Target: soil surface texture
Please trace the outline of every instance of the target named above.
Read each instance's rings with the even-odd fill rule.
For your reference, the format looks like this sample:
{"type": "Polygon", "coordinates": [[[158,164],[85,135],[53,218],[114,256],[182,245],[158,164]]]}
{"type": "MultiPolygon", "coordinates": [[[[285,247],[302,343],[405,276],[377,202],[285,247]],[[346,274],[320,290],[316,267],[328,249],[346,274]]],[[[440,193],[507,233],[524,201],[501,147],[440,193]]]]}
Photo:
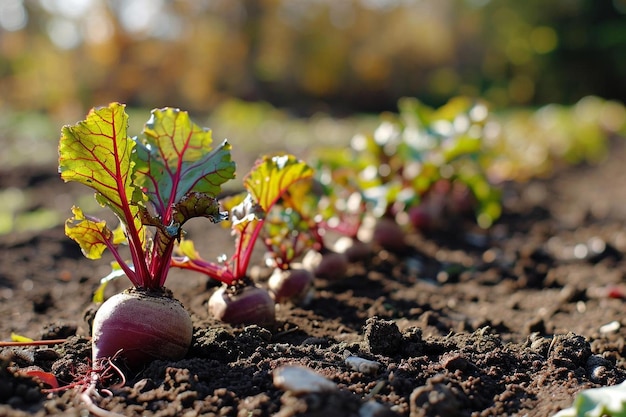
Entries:
{"type": "MultiPolygon", "coordinates": [[[[550,416],[571,404],[576,393],[583,389],[617,384],[626,379],[625,321],[626,227],[626,147],[616,142],[608,159],[600,165],[560,169],[553,177],[504,187],[504,216],[488,232],[469,226],[452,232],[407,234],[408,249],[398,253],[378,248],[368,260],[351,264],[347,278],[338,281],[316,280],[313,297],[306,306],[279,305],[276,327],[230,326],[208,316],[207,301],[216,287],[207,277],[191,272],[173,271],[166,285],[192,314],[194,329],[192,346],[185,358],[176,362],[154,361],[138,372],[119,367],[126,380],[122,386],[115,372],[94,392],[87,392],[91,352],[88,320],[95,308],[90,299],[101,278],[109,272],[109,257],[94,262],[83,257],[77,245],[65,236],[61,225],[39,232],[23,232],[0,236],[0,339],[9,341],[12,333],[36,339],[67,339],[64,343],[47,346],[4,347],[0,351],[0,415],[9,417],[110,415],[141,416],[449,416],[550,416]],[[46,376],[53,373],[61,385],[75,385],[48,393],[46,376]]],[[[92,192],[83,186],[62,183],[54,167],[35,166],[0,173],[0,188],[15,187],[26,191],[30,204],[24,209],[55,208],[67,218],[71,205],[92,192]]],[[[187,231],[205,257],[209,258],[233,247],[228,233],[206,222],[191,222],[187,231]]],[[[107,288],[107,296],[124,289],[129,283],[120,279],[107,288]]]]}

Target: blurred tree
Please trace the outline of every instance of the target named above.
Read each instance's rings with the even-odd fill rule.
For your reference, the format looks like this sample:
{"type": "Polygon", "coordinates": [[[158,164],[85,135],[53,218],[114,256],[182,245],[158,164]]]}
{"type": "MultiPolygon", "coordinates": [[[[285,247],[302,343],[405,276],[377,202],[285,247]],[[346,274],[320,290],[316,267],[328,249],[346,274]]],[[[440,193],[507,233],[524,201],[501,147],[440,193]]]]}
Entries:
{"type": "Polygon", "coordinates": [[[626,89],[620,79],[626,68],[625,1],[569,0],[519,2],[515,0],[51,0],[2,0],[0,7],[0,106],[56,112],[81,111],[86,107],[116,100],[143,107],[173,105],[204,113],[228,96],[264,101],[308,113],[319,110],[342,112],[394,110],[399,96],[415,96],[434,106],[457,94],[481,95],[500,106],[554,102],[570,103],[589,93],[623,101],[626,89]]]}

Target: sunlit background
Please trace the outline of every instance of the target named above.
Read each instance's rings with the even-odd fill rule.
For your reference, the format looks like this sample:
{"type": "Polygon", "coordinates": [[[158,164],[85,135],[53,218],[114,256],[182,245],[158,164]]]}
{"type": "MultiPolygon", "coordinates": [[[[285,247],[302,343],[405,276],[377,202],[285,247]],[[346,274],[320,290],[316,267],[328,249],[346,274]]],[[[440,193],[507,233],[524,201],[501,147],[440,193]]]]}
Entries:
{"type": "Polygon", "coordinates": [[[39,110],[53,113],[80,112],[87,107],[116,100],[143,107],[174,105],[205,113],[227,97],[266,101],[306,114],[320,110],[347,113],[393,109],[398,98],[409,94],[436,105],[457,94],[479,95],[500,106],[515,104],[573,103],[585,95],[596,94],[606,98],[622,98],[626,92],[622,77],[626,69],[625,0],[557,0],[553,1],[479,0],[286,0],[256,1],[222,0],[3,0],[0,4],[0,105],[15,110],[39,110]]]}
{"type": "MultiPolygon", "coordinates": [[[[429,106],[439,107],[458,95],[484,99],[502,117],[507,143],[502,152],[518,153],[525,163],[541,166],[543,158],[555,149],[566,154],[563,143],[582,130],[577,123],[590,123],[602,130],[620,131],[626,118],[622,103],[626,94],[626,0],[340,0],[0,0],[0,164],[4,170],[26,163],[54,165],[60,126],[81,120],[89,108],[117,101],[128,104],[131,117],[131,132],[138,133],[151,108],[169,106],[189,110],[198,123],[211,126],[218,138],[228,137],[236,150],[254,153],[270,148],[345,143],[359,130],[372,128],[381,112],[396,111],[399,98],[414,97],[429,106]]],[[[596,130],[586,140],[597,140],[596,130]]]]}

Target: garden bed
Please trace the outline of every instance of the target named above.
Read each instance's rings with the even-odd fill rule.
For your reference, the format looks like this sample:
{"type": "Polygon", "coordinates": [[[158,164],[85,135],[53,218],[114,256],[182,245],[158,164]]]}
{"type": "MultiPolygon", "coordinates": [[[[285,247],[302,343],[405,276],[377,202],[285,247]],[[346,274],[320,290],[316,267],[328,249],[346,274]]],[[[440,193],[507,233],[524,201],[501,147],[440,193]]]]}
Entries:
{"type": "MultiPolygon", "coordinates": [[[[235,416],[345,415],[464,416],[513,415],[548,416],[571,404],[576,393],[587,388],[618,384],[626,378],[623,310],[626,239],[626,174],[622,168],[626,152],[622,142],[613,145],[610,159],[599,166],[560,170],[553,178],[505,187],[503,217],[487,232],[477,229],[455,234],[410,235],[410,249],[404,253],[379,252],[364,264],[352,264],[348,278],[334,282],[316,280],[314,297],[307,306],[279,306],[277,327],[269,329],[252,326],[231,327],[207,317],[206,303],[214,287],[206,276],[173,270],[167,285],[192,314],[194,326],[193,346],[185,359],[175,362],[155,361],[138,373],[126,372],[126,386],[112,390],[113,395],[96,401],[101,408],[125,415],[162,416],[230,415],[235,416]],[[272,372],[285,365],[303,365],[335,383],[337,390],[295,394],[275,385],[272,372]],[[349,354],[381,363],[377,372],[356,372],[344,361],[349,354]]],[[[91,295],[109,269],[107,261],[87,261],[60,225],[44,231],[14,233],[0,237],[0,339],[9,340],[11,332],[38,339],[70,338],[64,344],[49,347],[3,348],[0,378],[0,414],[11,417],[27,415],[80,415],[84,407],[74,389],[46,395],[32,379],[11,372],[35,365],[53,373],[66,384],[89,362],[88,326],[84,318],[92,314],[91,295]]],[[[26,211],[44,207],[62,210],[65,217],[76,196],[85,195],[84,187],[62,184],[54,166],[36,166],[0,173],[0,188],[17,187],[27,191],[30,201],[26,211]]],[[[204,248],[214,246],[216,256],[226,245],[227,231],[191,221],[188,234],[204,248]]],[[[125,282],[113,283],[109,291],[121,290],[125,282]]]]}

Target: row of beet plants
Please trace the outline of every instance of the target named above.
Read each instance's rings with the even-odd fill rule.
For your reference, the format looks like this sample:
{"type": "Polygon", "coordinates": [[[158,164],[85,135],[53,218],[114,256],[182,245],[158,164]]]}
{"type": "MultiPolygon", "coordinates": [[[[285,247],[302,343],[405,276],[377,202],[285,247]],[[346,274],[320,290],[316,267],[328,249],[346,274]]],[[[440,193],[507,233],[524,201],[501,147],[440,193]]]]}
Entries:
{"type": "Polygon", "coordinates": [[[356,134],[345,148],[316,149],[316,178],[322,191],[319,203],[324,225],[358,242],[359,233],[388,249],[401,250],[405,244],[402,237],[407,230],[425,232],[462,230],[468,222],[487,230],[501,216],[501,186],[508,182],[518,182],[549,175],[557,166],[577,164],[583,161],[596,164],[606,155],[610,138],[626,134],[626,110],[622,104],[588,96],[571,107],[550,105],[534,110],[512,110],[504,114],[491,112],[487,102],[457,96],[439,108],[432,108],[413,98],[403,98],[398,103],[399,113],[382,113],[378,127],[369,134],[356,134]],[[374,224],[374,228],[361,228],[365,224],[374,224]]]}
{"type": "Polygon", "coordinates": [[[170,108],[154,110],[139,137],[130,137],[127,132],[128,119],[124,105],[113,103],[106,107],[92,110],[83,122],[63,128],[59,149],[59,170],[64,181],[76,181],[95,189],[98,203],[111,210],[120,222],[116,228],[73,207],[73,217],[66,222],[66,234],[78,243],[87,257],[98,260],[106,249],[114,255],[114,270],[96,293],[95,300],[103,301],[106,282],[114,277],[127,276],[133,288],[106,300],[98,310],[92,327],[93,359],[109,358],[120,352],[130,364],[139,365],[156,358],[183,358],[191,342],[192,327],[189,315],[164,287],[170,267],[200,272],[223,285],[209,297],[210,314],[228,323],[271,325],[275,320],[275,303],[304,301],[310,297],[314,277],[331,280],[343,278],[350,263],[369,257],[377,247],[399,252],[406,250],[405,231],[460,230],[468,221],[487,229],[498,219],[501,210],[500,191],[489,176],[494,162],[493,143],[488,142],[494,126],[486,103],[459,97],[435,110],[407,97],[399,102],[399,112],[382,114],[379,126],[370,134],[356,134],[345,148],[315,149],[311,165],[287,153],[261,157],[243,179],[244,192],[218,201],[222,185],[236,176],[228,142],[214,146],[210,131],[193,123],[186,112],[170,108]],[[186,221],[200,216],[230,228],[234,237],[232,253],[211,261],[204,258],[182,229],[186,221]],[[267,284],[252,281],[249,269],[255,248],[265,247],[265,263],[275,269],[267,284]]]}
{"type": "MultiPolygon", "coordinates": [[[[129,137],[126,107],[118,103],[91,110],[84,121],[63,128],[59,146],[59,170],[63,180],[82,183],[93,189],[98,203],[111,211],[120,222],[114,227],[74,206],[65,226],[66,235],[77,242],[88,259],[99,259],[107,249],[115,259],[112,273],[104,279],[94,298],[103,302],[93,320],[92,331],[93,364],[121,357],[131,369],[155,359],[181,359],[191,346],[193,329],[189,313],[165,286],[170,267],[200,272],[222,284],[209,298],[209,313],[227,323],[273,325],[276,303],[307,301],[315,278],[334,280],[344,277],[350,263],[364,260],[379,248],[400,252],[406,249],[405,231],[460,230],[468,221],[488,229],[501,215],[500,191],[490,179],[490,164],[495,161],[488,142],[490,123],[488,107],[482,102],[458,97],[439,109],[428,108],[413,98],[399,101],[399,114],[381,114],[381,123],[372,133],[353,136],[349,146],[338,149],[316,149],[312,165],[286,153],[261,157],[243,179],[244,190],[239,194],[219,199],[223,184],[235,177],[235,167],[227,140],[214,146],[211,131],[193,123],[186,112],[171,108],[155,109],[138,137],[129,137]],[[234,245],[232,253],[213,260],[204,259],[182,228],[187,221],[198,216],[231,228],[234,245]],[[275,269],[265,285],[250,279],[250,266],[256,248],[265,247],[264,263],[275,269]],[[126,276],[133,287],[104,301],[104,289],[109,279],[126,276]]],[[[93,392],[103,378],[96,365],[85,392],[93,392]]]]}
{"type": "Polygon", "coordinates": [[[244,192],[218,201],[223,184],[235,177],[235,163],[231,160],[230,145],[225,141],[214,147],[210,131],[193,123],[186,112],[171,108],[155,109],[140,135],[132,138],[127,133],[128,117],[123,104],[113,103],[107,107],[92,109],[84,121],[63,128],[59,148],[59,171],[64,181],[75,181],[93,188],[98,203],[112,211],[120,224],[112,227],[105,220],[86,214],[78,207],[72,207],[73,216],[66,221],[65,233],[78,243],[87,259],[100,259],[106,249],[114,256],[113,270],[95,293],[94,299],[103,302],[97,311],[92,326],[93,363],[115,357],[123,358],[130,367],[139,367],[154,359],[180,359],[187,353],[192,337],[192,324],[189,314],[164,286],[171,267],[200,272],[223,284],[209,299],[209,311],[224,322],[269,325],[275,322],[275,303],[307,298],[314,278],[310,270],[296,267],[298,261],[309,249],[323,251],[321,232],[316,222],[313,168],[290,154],[261,157],[244,179],[244,192]],[[230,256],[224,255],[213,261],[202,258],[191,240],[185,238],[184,225],[189,219],[203,217],[231,228],[235,247],[230,256]],[[250,279],[249,268],[255,247],[264,245],[267,253],[266,261],[277,270],[263,288],[250,279]],[[133,287],[104,301],[104,290],[109,280],[124,276],[130,280],[133,287]]]}
{"type": "Polygon", "coordinates": [[[488,147],[484,139],[489,117],[487,106],[483,102],[462,98],[455,99],[438,109],[427,107],[415,99],[407,98],[399,101],[399,114],[383,114],[381,124],[370,134],[359,134],[353,137],[349,146],[341,149],[322,149],[317,151],[315,166],[320,187],[323,191],[320,203],[325,225],[356,242],[369,240],[389,250],[400,251],[405,247],[404,236],[407,230],[424,232],[450,230],[460,230],[467,221],[487,229],[497,220],[501,212],[500,189],[490,181],[487,167],[488,147]],[[364,228],[362,224],[374,224],[369,228],[364,228]]]}
{"type": "Polygon", "coordinates": [[[371,255],[374,245],[396,251],[404,250],[404,234],[407,226],[422,230],[449,227],[472,216],[482,227],[489,227],[499,215],[499,193],[488,181],[481,159],[484,153],[484,131],[488,114],[485,104],[457,98],[436,111],[411,99],[400,101],[400,113],[383,115],[383,121],[372,135],[356,135],[347,148],[319,151],[312,166],[289,154],[261,157],[243,179],[244,192],[217,201],[223,184],[236,176],[227,141],[214,147],[210,131],[193,123],[186,112],[170,108],[154,110],[139,137],[130,137],[127,132],[128,118],[123,105],[116,103],[91,111],[83,122],[63,128],[59,149],[59,166],[62,179],[82,183],[96,190],[96,201],[113,212],[121,223],[112,228],[103,220],[84,214],[79,207],[72,208],[74,216],[66,222],[66,234],[77,242],[87,257],[98,260],[106,249],[115,256],[114,272],[104,280],[95,297],[102,302],[106,282],[113,277],[126,276],[134,288],[107,299],[98,310],[92,328],[93,360],[112,357],[119,352],[131,364],[139,365],[156,358],[179,358],[185,355],[191,342],[192,326],[188,313],[164,286],[170,267],[200,272],[223,284],[209,299],[209,312],[227,323],[270,325],[275,321],[275,303],[305,301],[310,295],[313,278],[342,279],[350,263],[371,255]],[[213,260],[204,259],[183,230],[183,224],[196,216],[230,227],[235,241],[232,253],[213,260]],[[249,268],[256,247],[265,246],[265,262],[276,270],[263,287],[250,279],[249,268]]]}

